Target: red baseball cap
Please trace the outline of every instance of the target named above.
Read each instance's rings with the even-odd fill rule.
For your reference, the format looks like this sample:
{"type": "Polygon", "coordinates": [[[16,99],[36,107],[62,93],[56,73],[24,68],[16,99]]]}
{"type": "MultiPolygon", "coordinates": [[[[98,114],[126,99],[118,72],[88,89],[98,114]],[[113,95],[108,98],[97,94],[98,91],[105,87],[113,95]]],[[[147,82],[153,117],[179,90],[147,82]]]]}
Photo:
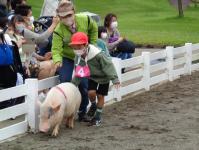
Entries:
{"type": "Polygon", "coordinates": [[[83,32],[77,32],[73,34],[71,38],[71,43],[68,44],[70,45],[75,45],[88,44],[88,36],[83,32]]]}

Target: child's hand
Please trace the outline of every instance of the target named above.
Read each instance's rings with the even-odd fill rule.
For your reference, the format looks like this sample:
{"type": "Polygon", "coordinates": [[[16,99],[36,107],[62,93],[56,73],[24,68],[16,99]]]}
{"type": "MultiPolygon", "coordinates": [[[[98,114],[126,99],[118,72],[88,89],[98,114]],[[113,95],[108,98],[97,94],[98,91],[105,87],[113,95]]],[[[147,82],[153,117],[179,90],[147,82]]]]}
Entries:
{"type": "Polygon", "coordinates": [[[118,82],[114,84],[115,89],[119,90],[117,89],[119,89],[121,85],[120,86],[120,82],[118,82]]]}

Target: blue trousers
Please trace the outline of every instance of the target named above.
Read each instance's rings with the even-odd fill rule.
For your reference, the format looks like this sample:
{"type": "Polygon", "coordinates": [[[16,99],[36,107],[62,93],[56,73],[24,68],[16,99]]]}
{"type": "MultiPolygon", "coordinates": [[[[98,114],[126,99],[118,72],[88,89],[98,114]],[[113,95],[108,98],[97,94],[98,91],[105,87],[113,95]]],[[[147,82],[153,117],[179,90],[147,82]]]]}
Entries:
{"type": "MultiPolygon", "coordinates": [[[[74,67],[74,61],[70,59],[66,58],[63,58],[62,67],[58,70],[60,81],[61,83],[66,82],[70,82],[72,78],[72,74],[74,67]]],[[[82,79],[79,86],[78,85],[81,94],[82,96],[82,101],[80,105],[79,111],[85,113],[86,113],[87,109],[87,105],[89,104],[88,95],[88,79],[84,78],[82,78],[82,79]]]]}
{"type": "Polygon", "coordinates": [[[114,57],[121,58],[123,60],[127,59],[132,58],[132,54],[131,53],[119,52],[114,52],[116,53],[111,53],[111,56],[114,57]]]}

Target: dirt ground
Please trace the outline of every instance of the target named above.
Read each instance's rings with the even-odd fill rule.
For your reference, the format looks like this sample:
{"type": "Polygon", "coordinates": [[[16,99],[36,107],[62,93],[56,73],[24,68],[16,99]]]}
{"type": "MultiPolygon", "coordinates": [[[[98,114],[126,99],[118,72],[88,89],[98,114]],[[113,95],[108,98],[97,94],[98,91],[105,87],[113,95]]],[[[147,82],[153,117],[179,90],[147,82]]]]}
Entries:
{"type": "Polygon", "coordinates": [[[13,141],[1,143],[0,146],[0,150],[79,150],[199,150],[199,76],[199,72],[195,72],[190,76],[184,76],[177,80],[165,84],[155,88],[148,92],[142,93],[136,96],[129,96],[124,98],[124,100],[105,107],[103,114],[103,122],[101,127],[88,127],[86,123],[75,122],[75,127],[73,130],[67,129],[63,126],[59,135],[56,139],[40,133],[36,134],[32,134],[30,133],[13,141]]]}

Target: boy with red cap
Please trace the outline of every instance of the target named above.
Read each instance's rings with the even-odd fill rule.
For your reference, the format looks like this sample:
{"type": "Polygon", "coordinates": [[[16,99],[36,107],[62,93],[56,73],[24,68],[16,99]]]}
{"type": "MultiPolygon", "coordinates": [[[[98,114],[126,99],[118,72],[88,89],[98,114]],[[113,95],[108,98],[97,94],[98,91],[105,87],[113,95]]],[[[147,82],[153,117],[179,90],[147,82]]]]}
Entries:
{"type": "Polygon", "coordinates": [[[96,47],[92,44],[88,44],[88,38],[86,34],[82,32],[78,32],[74,34],[73,34],[71,38],[71,43],[68,44],[73,48],[74,52],[76,55],[74,63],[75,65],[75,70],[74,76],[72,82],[77,85],[79,84],[82,78],[88,78],[88,94],[91,104],[90,110],[89,110],[87,114],[90,118],[90,125],[94,125],[99,126],[101,123],[101,114],[104,103],[104,96],[108,95],[109,83],[111,79],[113,83],[115,87],[115,88],[119,88],[120,84],[116,71],[112,62],[107,56],[96,47]],[[96,105],[96,96],[98,101],[96,105]]]}

